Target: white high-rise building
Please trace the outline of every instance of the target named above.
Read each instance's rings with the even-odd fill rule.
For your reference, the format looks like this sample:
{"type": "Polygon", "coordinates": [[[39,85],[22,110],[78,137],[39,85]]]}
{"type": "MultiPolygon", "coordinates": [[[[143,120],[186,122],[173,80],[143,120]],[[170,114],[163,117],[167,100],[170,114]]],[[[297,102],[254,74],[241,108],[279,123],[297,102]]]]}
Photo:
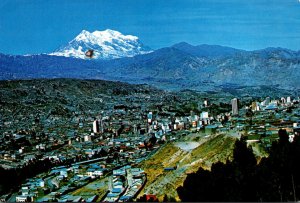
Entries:
{"type": "Polygon", "coordinates": [[[84,141],[87,142],[91,142],[91,136],[89,135],[85,135],[84,137],[84,141]]]}
{"type": "Polygon", "coordinates": [[[99,133],[99,121],[97,120],[96,119],[93,123],[93,132],[95,133],[99,133]]]}
{"type": "Polygon", "coordinates": [[[286,101],[287,103],[291,103],[291,97],[289,97],[291,96],[287,97],[286,101]]]}
{"type": "Polygon", "coordinates": [[[200,114],[200,118],[203,119],[207,119],[208,117],[208,112],[203,112],[200,114]]]}
{"type": "Polygon", "coordinates": [[[206,107],[208,106],[208,100],[205,99],[203,103],[205,108],[206,107]]]}
{"type": "Polygon", "coordinates": [[[153,118],[153,116],[152,112],[149,112],[147,116],[148,120],[148,123],[151,123],[153,118]]]}
{"type": "Polygon", "coordinates": [[[238,105],[238,100],[239,99],[235,98],[231,100],[232,108],[232,114],[234,115],[238,115],[239,114],[238,105]]]}
{"type": "Polygon", "coordinates": [[[260,109],[260,107],[258,102],[252,102],[252,103],[251,107],[252,111],[259,111],[260,109]]]}

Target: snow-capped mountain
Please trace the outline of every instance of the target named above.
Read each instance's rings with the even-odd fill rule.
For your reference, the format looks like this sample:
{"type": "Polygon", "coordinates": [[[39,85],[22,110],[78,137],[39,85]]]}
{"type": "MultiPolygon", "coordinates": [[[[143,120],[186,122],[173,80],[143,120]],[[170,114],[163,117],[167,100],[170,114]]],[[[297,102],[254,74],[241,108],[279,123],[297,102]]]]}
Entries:
{"type": "Polygon", "coordinates": [[[108,29],[103,31],[97,31],[91,32],[84,30],[76,37],[66,45],[61,47],[54,52],[48,55],[52,55],[70,57],[86,59],[85,53],[89,50],[93,50],[94,52],[93,58],[98,59],[112,59],[126,57],[132,57],[136,55],[145,54],[153,51],[148,47],[143,45],[138,38],[138,37],[130,35],[124,35],[117,31],[108,29]]]}
{"type": "MultiPolygon", "coordinates": [[[[233,88],[234,92],[239,87],[254,87],[261,86],[270,87],[272,86],[293,91],[300,90],[300,51],[296,51],[280,48],[268,48],[260,50],[250,51],[240,50],[232,48],[213,45],[203,45],[195,46],[185,43],[180,43],[173,46],[156,50],[151,53],[111,60],[82,60],[78,58],[53,56],[43,54],[39,55],[19,56],[0,54],[0,80],[5,80],[37,78],[72,78],[95,79],[114,80],[133,83],[146,83],[165,89],[195,89],[201,91],[213,91],[224,88],[233,88]]],[[[81,35],[78,43],[84,44],[87,38],[81,35]]],[[[85,52],[82,46],[82,56],[85,52]]]]}

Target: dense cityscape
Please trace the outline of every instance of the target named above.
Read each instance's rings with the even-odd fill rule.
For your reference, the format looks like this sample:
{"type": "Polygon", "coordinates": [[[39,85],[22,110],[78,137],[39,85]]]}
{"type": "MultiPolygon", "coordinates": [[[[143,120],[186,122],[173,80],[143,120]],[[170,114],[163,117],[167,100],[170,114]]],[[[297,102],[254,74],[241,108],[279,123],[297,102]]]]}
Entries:
{"type": "MultiPolygon", "coordinates": [[[[77,81],[72,84],[72,80],[25,81],[1,83],[1,139],[1,149],[0,154],[2,175],[1,200],[22,202],[27,201],[88,201],[133,201],[142,196],[162,201],[163,193],[167,194],[161,182],[155,183],[152,172],[146,165],[147,161],[159,154],[163,148],[172,145],[190,153],[195,149],[201,149],[205,143],[222,136],[231,137],[231,147],[235,139],[246,137],[247,145],[251,145],[258,160],[266,156],[273,141],[279,140],[278,133],[279,129],[286,129],[291,143],[300,131],[299,123],[300,119],[299,97],[291,96],[274,98],[268,97],[257,99],[249,98],[218,98],[191,91],[177,93],[164,91],[152,88],[146,85],[137,86],[103,81],[77,81]],[[15,94],[6,94],[12,86],[16,89],[15,94]],[[50,85],[46,91],[41,88],[45,83],[50,85]],[[79,89],[73,92],[68,91],[71,86],[79,89]],[[154,185],[161,190],[150,190],[154,185]],[[83,101],[76,93],[82,93],[83,101]],[[11,101],[9,97],[19,97],[11,101]],[[77,103],[71,96],[78,98],[77,103]],[[94,88],[89,91],[86,87],[94,88]]],[[[169,161],[166,165],[157,165],[155,169],[167,174],[181,171],[184,175],[192,167],[190,163],[184,165],[180,161],[176,162],[169,161]]],[[[208,166],[220,160],[207,160],[208,166]]],[[[230,153],[225,156],[224,160],[231,159],[230,153]]],[[[174,185],[173,191],[180,185],[174,185]]],[[[178,200],[176,195],[171,197],[178,200]]]]}

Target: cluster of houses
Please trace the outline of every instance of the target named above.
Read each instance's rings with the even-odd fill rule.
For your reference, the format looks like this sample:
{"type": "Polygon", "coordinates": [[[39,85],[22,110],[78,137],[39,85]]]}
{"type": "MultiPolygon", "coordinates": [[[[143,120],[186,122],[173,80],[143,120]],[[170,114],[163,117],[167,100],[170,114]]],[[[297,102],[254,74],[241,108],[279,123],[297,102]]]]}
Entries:
{"type": "Polygon", "coordinates": [[[256,142],[261,143],[265,146],[263,147],[269,148],[274,140],[278,140],[278,133],[279,129],[285,129],[288,133],[290,142],[292,142],[295,136],[300,136],[300,110],[299,105],[300,99],[296,98],[292,100],[291,97],[276,99],[271,100],[269,96],[261,102],[254,101],[250,106],[246,106],[243,110],[245,116],[238,116],[231,119],[231,123],[240,130],[247,130],[248,143],[256,142]],[[247,115],[246,114],[250,109],[252,113],[247,115]]]}
{"type": "MultiPolygon", "coordinates": [[[[144,97],[146,98],[130,97],[124,97],[121,103],[107,102],[102,112],[91,112],[88,117],[82,112],[74,112],[74,117],[68,120],[76,129],[68,129],[67,133],[61,134],[54,131],[46,131],[42,133],[35,134],[33,139],[32,135],[5,132],[0,140],[7,140],[16,144],[19,148],[15,150],[10,150],[2,146],[0,153],[1,166],[9,169],[23,166],[34,160],[49,159],[61,167],[56,167],[42,177],[30,179],[24,184],[16,197],[16,202],[29,201],[51,201],[59,199],[63,201],[77,201],[83,199],[66,196],[69,192],[111,172],[113,177],[109,191],[106,197],[106,201],[131,201],[146,181],[146,176],[141,169],[131,168],[131,164],[138,163],[145,159],[164,142],[175,140],[188,133],[201,131],[207,134],[227,132],[231,130],[240,132],[247,130],[248,140],[252,142],[263,142],[268,148],[275,137],[279,129],[283,128],[287,130],[291,140],[300,133],[300,119],[299,99],[283,98],[273,101],[269,97],[261,102],[253,101],[250,106],[239,108],[237,100],[232,101],[232,112],[222,113],[212,116],[209,111],[202,111],[198,114],[191,111],[189,115],[179,116],[168,108],[163,109],[161,97],[144,97]],[[147,100],[149,104],[145,103],[137,105],[142,99],[147,100]],[[127,164],[127,166],[114,170],[114,169],[127,164]],[[250,109],[252,114],[248,115],[250,109]]],[[[53,119],[58,123],[67,120],[50,117],[45,120],[53,119]]],[[[209,106],[206,99],[204,105],[209,106]]]]}
{"type": "Polygon", "coordinates": [[[21,188],[16,196],[15,202],[31,202],[35,201],[39,202],[43,202],[59,200],[63,200],[70,196],[68,194],[69,192],[81,187],[97,178],[101,178],[102,177],[109,172],[109,168],[107,169],[105,164],[100,164],[99,159],[93,160],[84,162],[80,162],[72,164],[72,166],[68,167],[67,166],[55,167],[48,173],[44,173],[37,176],[38,177],[27,179],[26,183],[22,184],[21,188]]]}
{"type": "Polygon", "coordinates": [[[83,196],[77,195],[70,195],[70,192],[83,186],[97,179],[108,176],[110,181],[107,193],[102,199],[104,201],[132,201],[139,193],[145,184],[146,182],[146,174],[141,168],[132,168],[131,165],[126,165],[122,167],[109,168],[105,168],[106,166],[97,162],[93,163],[87,163],[77,163],[70,167],[56,167],[52,169],[50,173],[38,175],[39,177],[28,179],[26,183],[22,184],[21,188],[15,198],[15,202],[47,202],[52,201],[67,202],[77,202],[79,201],[92,202],[98,199],[98,195],[83,196]]]}
{"type": "Polygon", "coordinates": [[[111,177],[111,179],[108,193],[104,200],[106,202],[114,202],[118,201],[122,202],[129,201],[133,201],[133,200],[143,188],[146,182],[146,175],[144,171],[142,169],[138,168],[133,168],[129,165],[128,165],[119,169],[113,170],[113,174],[111,177]]]}

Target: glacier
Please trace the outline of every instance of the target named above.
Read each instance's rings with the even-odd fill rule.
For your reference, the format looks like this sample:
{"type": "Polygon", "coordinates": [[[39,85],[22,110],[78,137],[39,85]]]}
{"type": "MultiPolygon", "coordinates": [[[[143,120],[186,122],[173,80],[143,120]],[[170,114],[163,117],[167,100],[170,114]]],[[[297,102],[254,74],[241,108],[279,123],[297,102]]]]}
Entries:
{"type": "Polygon", "coordinates": [[[106,60],[127,57],[132,57],[138,55],[150,53],[152,52],[152,49],[141,42],[138,37],[131,35],[123,35],[121,32],[109,29],[102,31],[97,31],[91,32],[83,30],[72,40],[65,45],[59,48],[53,52],[48,55],[71,57],[76,58],[86,59],[90,59],[85,56],[85,52],[89,50],[93,50],[94,54],[93,59],[101,59],[106,60]]]}

